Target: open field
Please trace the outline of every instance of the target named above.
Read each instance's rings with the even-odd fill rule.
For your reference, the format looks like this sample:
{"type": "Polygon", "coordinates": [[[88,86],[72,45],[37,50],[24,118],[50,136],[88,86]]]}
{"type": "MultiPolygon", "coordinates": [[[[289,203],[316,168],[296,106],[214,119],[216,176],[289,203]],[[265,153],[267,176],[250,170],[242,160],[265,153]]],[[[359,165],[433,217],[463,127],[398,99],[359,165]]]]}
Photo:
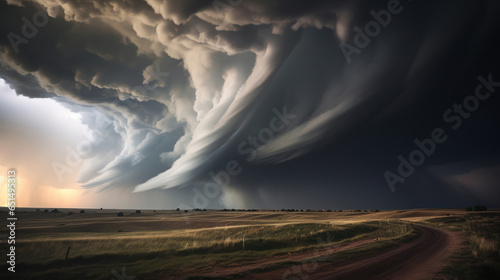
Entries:
{"type": "MultiPolygon", "coordinates": [[[[485,275],[497,273],[500,211],[476,212],[467,212],[463,210],[432,209],[399,210],[389,211],[297,212],[274,211],[270,210],[251,211],[162,211],[144,210],[137,214],[134,210],[88,210],[81,214],[79,209],[63,209],[58,213],[36,212],[32,209],[18,209],[16,229],[16,279],[125,279],[123,275],[134,276],[138,279],[199,279],[205,277],[224,279],[244,278],[259,279],[259,275],[289,275],[287,279],[301,279],[289,268],[309,264],[307,274],[309,279],[324,278],[330,266],[343,265],[377,254],[423,238],[422,233],[427,234],[421,225],[439,228],[444,232],[452,232],[460,246],[448,252],[444,262],[434,269],[441,277],[456,276],[460,279],[486,279],[485,275]],[[124,217],[116,217],[119,211],[124,213],[124,217]]],[[[6,243],[7,231],[1,231],[3,252],[7,251],[6,243]]],[[[6,271],[6,265],[2,265],[2,270],[6,271]]]]}

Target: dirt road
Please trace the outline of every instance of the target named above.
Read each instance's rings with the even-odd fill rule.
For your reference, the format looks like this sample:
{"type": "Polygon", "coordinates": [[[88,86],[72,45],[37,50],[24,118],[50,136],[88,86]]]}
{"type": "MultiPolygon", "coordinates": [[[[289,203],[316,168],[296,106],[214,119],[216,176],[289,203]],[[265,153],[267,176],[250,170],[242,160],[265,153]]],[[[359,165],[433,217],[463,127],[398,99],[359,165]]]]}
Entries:
{"type": "Polygon", "coordinates": [[[344,280],[355,279],[372,279],[376,280],[385,279],[403,279],[407,280],[436,279],[441,279],[435,277],[453,251],[459,247],[461,242],[457,234],[444,230],[432,228],[427,226],[419,225],[418,227],[423,233],[416,239],[409,243],[393,249],[375,253],[362,258],[338,264],[321,264],[313,271],[308,271],[302,270],[299,272],[289,269],[281,269],[264,273],[252,275],[244,279],[288,279],[293,280],[304,279],[307,275],[307,279],[340,279],[344,280]]]}

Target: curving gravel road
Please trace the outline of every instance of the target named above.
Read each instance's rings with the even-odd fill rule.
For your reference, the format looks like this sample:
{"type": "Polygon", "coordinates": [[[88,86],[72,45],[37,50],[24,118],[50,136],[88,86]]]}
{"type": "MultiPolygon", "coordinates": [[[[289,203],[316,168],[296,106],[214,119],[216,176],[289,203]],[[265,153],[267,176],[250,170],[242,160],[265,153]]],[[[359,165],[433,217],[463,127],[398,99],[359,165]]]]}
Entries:
{"type": "Polygon", "coordinates": [[[416,226],[422,231],[421,235],[410,243],[401,246],[392,250],[369,256],[342,264],[321,266],[316,272],[311,275],[309,279],[340,279],[344,280],[355,279],[403,279],[407,280],[416,279],[438,279],[433,277],[442,267],[447,259],[455,248],[459,246],[460,242],[458,236],[452,232],[421,225],[416,226]]]}
{"type": "Polygon", "coordinates": [[[401,280],[426,280],[447,279],[445,278],[436,276],[443,267],[450,256],[461,244],[461,239],[457,233],[422,225],[414,225],[422,231],[421,235],[411,242],[392,249],[388,249],[378,252],[373,253],[357,259],[335,264],[322,263],[313,271],[309,273],[290,273],[294,268],[284,268],[266,272],[248,275],[243,278],[248,280],[267,279],[300,280],[304,279],[311,280],[373,280],[390,280],[394,279],[401,280]]]}

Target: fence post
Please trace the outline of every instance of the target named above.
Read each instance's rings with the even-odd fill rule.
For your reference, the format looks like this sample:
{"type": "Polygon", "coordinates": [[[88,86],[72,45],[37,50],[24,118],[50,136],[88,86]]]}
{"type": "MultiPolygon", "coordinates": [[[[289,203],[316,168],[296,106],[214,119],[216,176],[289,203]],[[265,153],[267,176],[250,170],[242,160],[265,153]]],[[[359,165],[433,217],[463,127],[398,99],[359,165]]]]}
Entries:
{"type": "Polygon", "coordinates": [[[69,255],[70,249],[70,247],[68,247],[65,259],[65,263],[67,260],[69,255]]]}

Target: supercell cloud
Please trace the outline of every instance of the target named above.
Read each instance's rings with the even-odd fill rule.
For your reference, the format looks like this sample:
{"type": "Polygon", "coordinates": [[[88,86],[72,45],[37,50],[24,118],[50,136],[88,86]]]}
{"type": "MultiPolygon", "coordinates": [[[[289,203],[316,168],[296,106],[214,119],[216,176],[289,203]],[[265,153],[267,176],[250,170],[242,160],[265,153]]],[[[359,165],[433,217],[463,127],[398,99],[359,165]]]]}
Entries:
{"type": "Polygon", "coordinates": [[[78,151],[84,162],[77,180],[84,188],[112,189],[119,188],[139,192],[155,189],[201,188],[210,182],[219,180],[223,205],[238,207],[279,207],[290,201],[300,206],[315,208],[306,198],[316,199],[322,207],[357,207],[342,202],[362,192],[367,195],[360,199],[369,207],[399,207],[417,196],[417,206],[433,206],[440,200],[464,202],[469,194],[477,195],[477,201],[498,202],[487,199],[488,195],[497,192],[490,182],[478,192],[463,185],[474,176],[484,176],[498,165],[498,149],[492,129],[499,122],[491,108],[498,107],[498,97],[492,99],[460,130],[430,158],[392,195],[383,174],[386,169],[396,173],[398,155],[407,155],[413,148],[413,139],[429,137],[433,128],[443,126],[442,112],[474,91],[478,76],[493,74],[493,80],[499,80],[497,44],[499,3],[492,1],[477,3],[449,1],[263,1],[257,0],[176,1],[160,0],[134,1],[1,1],[0,77],[19,94],[32,98],[52,98],[81,116],[81,121],[92,133],[92,144],[78,151]],[[445,168],[466,165],[462,162],[474,162],[465,168],[445,168]],[[481,139],[474,139],[470,134],[479,133],[481,139]],[[234,175],[226,169],[233,163],[234,175]]]}

